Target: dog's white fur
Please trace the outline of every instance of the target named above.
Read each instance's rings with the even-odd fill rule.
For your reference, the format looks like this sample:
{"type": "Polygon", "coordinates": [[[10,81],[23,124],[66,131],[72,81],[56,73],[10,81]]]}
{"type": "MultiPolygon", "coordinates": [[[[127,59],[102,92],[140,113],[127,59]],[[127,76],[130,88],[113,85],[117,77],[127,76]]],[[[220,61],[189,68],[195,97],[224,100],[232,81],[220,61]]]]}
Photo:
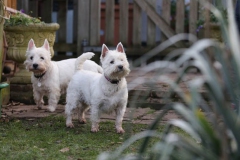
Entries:
{"type": "MultiPolygon", "coordinates": [[[[43,98],[44,94],[48,96],[48,107],[49,111],[53,112],[56,108],[61,94],[65,93],[69,82],[75,72],[76,65],[75,63],[76,59],[70,59],[59,61],[51,61],[51,56],[49,44],[47,40],[45,39],[43,46],[38,48],[35,45],[33,39],[31,39],[28,44],[28,47],[26,53],[26,59],[24,63],[26,67],[26,69],[32,72],[31,80],[33,88],[34,100],[40,110],[44,104],[43,98]]],[[[102,73],[103,72],[101,66],[92,61],[89,60],[84,63],[83,68],[90,71],[102,73]]]]}
{"type": "Polygon", "coordinates": [[[85,115],[85,111],[90,107],[91,115],[91,120],[92,124],[91,131],[95,132],[99,131],[100,114],[104,112],[109,113],[115,110],[116,114],[116,121],[115,125],[116,127],[117,133],[124,133],[122,126],[122,122],[123,118],[126,108],[128,96],[128,92],[127,85],[125,77],[129,74],[130,71],[129,66],[124,49],[121,43],[119,43],[116,48],[116,50],[109,50],[105,44],[103,44],[102,49],[102,53],[100,58],[103,69],[104,74],[101,74],[82,70],[82,63],[86,60],[91,58],[94,54],[89,52],[81,55],[75,62],[79,64],[77,68],[78,70],[74,75],[71,80],[67,89],[67,95],[66,99],[67,103],[65,107],[66,119],[66,126],[71,128],[74,127],[71,114],[73,109],[79,107],[79,122],[86,123],[85,115]]]}

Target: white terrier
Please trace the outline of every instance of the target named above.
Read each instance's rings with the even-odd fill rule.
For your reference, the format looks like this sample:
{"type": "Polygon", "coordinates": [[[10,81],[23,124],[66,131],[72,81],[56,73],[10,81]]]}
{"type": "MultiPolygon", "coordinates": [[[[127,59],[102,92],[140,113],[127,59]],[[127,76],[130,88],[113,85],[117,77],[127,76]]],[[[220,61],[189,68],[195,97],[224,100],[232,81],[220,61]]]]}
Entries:
{"type": "MultiPolygon", "coordinates": [[[[75,63],[76,59],[69,59],[56,62],[51,60],[51,56],[49,44],[46,38],[43,45],[44,46],[36,48],[33,39],[31,39],[28,44],[28,47],[26,53],[26,59],[24,63],[26,67],[26,69],[32,72],[31,80],[33,88],[34,100],[40,110],[44,104],[43,98],[44,94],[48,96],[48,110],[52,112],[56,109],[61,94],[65,93],[69,82],[75,72],[75,63]]],[[[84,63],[83,68],[91,71],[96,72],[103,73],[101,66],[92,61],[89,60],[84,63]]]]}
{"type": "Polygon", "coordinates": [[[100,59],[102,64],[104,74],[101,74],[82,70],[82,65],[84,61],[91,58],[94,54],[89,52],[81,55],[75,62],[79,64],[77,67],[77,71],[72,78],[67,89],[67,95],[66,99],[67,103],[65,107],[65,112],[67,116],[66,122],[66,126],[71,128],[74,127],[71,114],[73,109],[79,107],[79,123],[86,123],[85,115],[85,111],[91,106],[91,120],[92,124],[91,131],[95,132],[99,131],[99,127],[100,117],[101,113],[105,112],[109,113],[115,110],[116,116],[116,121],[115,125],[116,127],[117,133],[123,133],[125,132],[122,127],[122,122],[123,118],[126,108],[128,97],[128,92],[127,85],[125,77],[129,74],[130,71],[129,66],[124,49],[121,43],[119,43],[116,48],[116,50],[109,50],[104,43],[102,47],[102,51],[100,59]]]}

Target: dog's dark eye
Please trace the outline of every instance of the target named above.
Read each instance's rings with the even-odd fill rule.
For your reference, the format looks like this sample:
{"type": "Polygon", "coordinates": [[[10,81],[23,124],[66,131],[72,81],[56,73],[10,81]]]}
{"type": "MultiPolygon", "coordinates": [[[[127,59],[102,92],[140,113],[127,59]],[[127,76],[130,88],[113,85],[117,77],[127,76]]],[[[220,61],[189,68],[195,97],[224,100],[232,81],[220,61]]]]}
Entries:
{"type": "Polygon", "coordinates": [[[115,64],[114,63],[113,59],[112,61],[110,61],[111,64],[115,64]]]}
{"type": "Polygon", "coordinates": [[[42,60],[44,60],[44,57],[41,57],[42,60]]]}
{"type": "Polygon", "coordinates": [[[32,61],[33,57],[33,56],[31,56],[30,58],[32,61]]]}

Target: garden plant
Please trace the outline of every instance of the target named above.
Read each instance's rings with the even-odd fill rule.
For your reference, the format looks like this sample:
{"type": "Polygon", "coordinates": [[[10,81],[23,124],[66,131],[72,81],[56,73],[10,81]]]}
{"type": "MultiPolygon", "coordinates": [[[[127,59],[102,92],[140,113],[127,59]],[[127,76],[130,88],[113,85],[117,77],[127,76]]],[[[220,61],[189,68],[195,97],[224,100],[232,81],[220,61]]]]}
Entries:
{"type": "MultiPolygon", "coordinates": [[[[201,0],[200,3],[203,7],[207,7],[217,19],[221,27],[221,31],[224,42],[223,44],[215,39],[205,39],[197,40],[195,36],[181,34],[173,37],[159,45],[161,49],[183,39],[187,38],[193,44],[188,48],[176,50],[165,59],[170,63],[174,61],[175,67],[175,71],[179,74],[178,78],[174,81],[163,75],[164,71],[163,65],[159,65],[160,68],[152,67],[156,72],[151,84],[153,87],[159,82],[164,82],[172,86],[166,99],[166,102],[168,102],[163,111],[155,120],[149,128],[149,130],[141,132],[133,136],[123,143],[119,148],[112,152],[105,152],[99,155],[98,160],[115,159],[145,160],[149,159],[153,160],[158,159],[194,159],[217,160],[221,159],[228,160],[236,160],[240,158],[240,139],[239,135],[240,131],[239,111],[240,81],[240,43],[235,21],[233,4],[232,0],[227,1],[227,23],[223,17],[224,17],[218,9],[207,2],[208,1],[201,0]],[[173,110],[183,117],[180,119],[173,119],[167,122],[164,132],[158,132],[156,128],[169,110],[173,110]],[[185,77],[189,71],[194,68],[198,70],[201,76],[191,80],[188,84],[188,90],[183,90],[179,84],[185,77]],[[137,152],[126,154],[126,150],[138,140],[143,140],[137,152]],[[189,136],[182,136],[181,134],[174,132],[173,128],[179,128],[189,136]],[[174,93],[182,100],[176,103],[170,99],[174,93]],[[204,89],[206,94],[199,93],[199,89],[204,89]],[[155,138],[154,144],[149,146],[149,142],[155,138]]],[[[170,65],[165,65],[166,70],[170,65]]],[[[147,66],[149,72],[151,67],[147,66]]],[[[153,57],[153,54],[147,57],[153,57]]]]}

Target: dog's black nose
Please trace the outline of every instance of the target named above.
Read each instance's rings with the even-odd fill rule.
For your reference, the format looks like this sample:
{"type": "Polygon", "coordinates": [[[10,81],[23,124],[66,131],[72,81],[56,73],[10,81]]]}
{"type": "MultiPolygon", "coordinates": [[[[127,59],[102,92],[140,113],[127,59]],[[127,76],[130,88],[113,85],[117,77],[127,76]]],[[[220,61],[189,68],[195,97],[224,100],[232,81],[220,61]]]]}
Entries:
{"type": "Polygon", "coordinates": [[[120,65],[117,67],[121,70],[124,68],[122,67],[124,66],[120,65]]]}
{"type": "Polygon", "coordinates": [[[39,64],[34,63],[33,66],[34,69],[37,69],[38,65],[39,64]]]}

